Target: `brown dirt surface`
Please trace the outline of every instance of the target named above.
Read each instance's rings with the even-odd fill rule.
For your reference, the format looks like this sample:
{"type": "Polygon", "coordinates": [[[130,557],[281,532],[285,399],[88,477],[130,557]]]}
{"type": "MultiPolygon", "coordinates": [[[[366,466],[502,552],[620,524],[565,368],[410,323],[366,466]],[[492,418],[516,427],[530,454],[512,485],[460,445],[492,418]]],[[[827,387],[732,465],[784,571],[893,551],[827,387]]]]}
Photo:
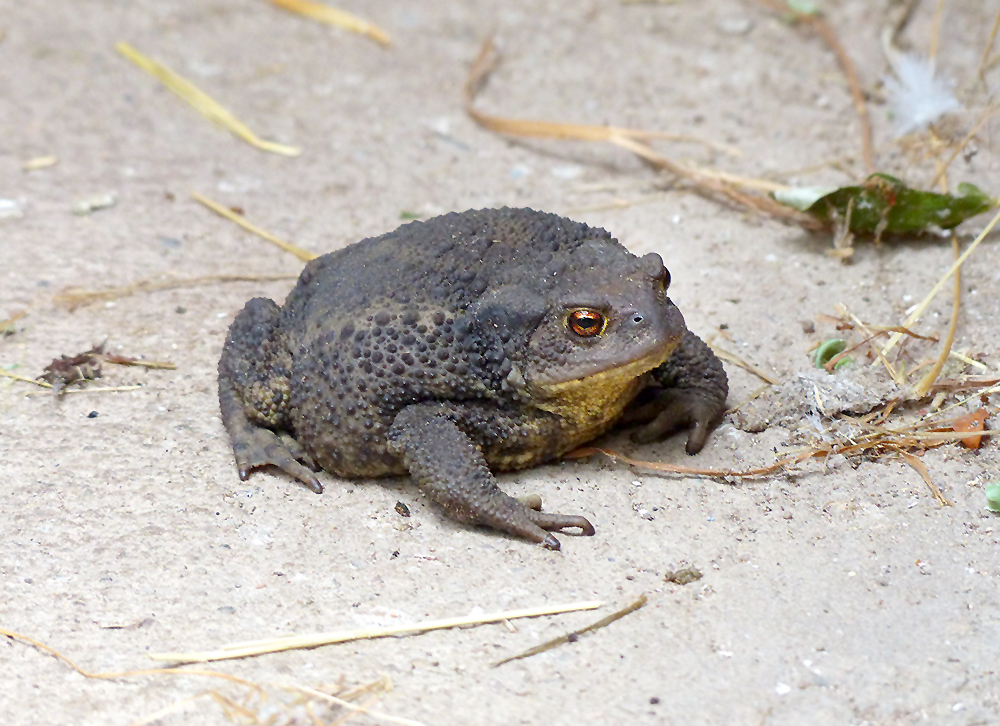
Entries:
{"type": "MultiPolygon", "coordinates": [[[[940,505],[917,470],[895,454],[813,460],[793,472],[736,481],[650,473],[590,457],[500,477],[515,496],[538,492],[552,511],[582,513],[598,528],[594,538],[563,537],[561,553],[449,521],[409,481],[342,481],[325,474],[322,496],[268,471],[240,483],[217,405],[215,371],[227,327],[249,297],[284,299],[303,263],[200,206],[190,194],[200,192],[316,254],[394,229],[403,217],[490,206],[532,206],[605,227],[636,253],[659,252],[673,275],[671,294],[694,331],[783,383],[816,379],[807,351],[823,338],[864,336],[829,322],[839,302],[865,322],[898,326],[955,259],[947,237],[859,242],[849,264],[830,256],[831,238],[698,195],[617,147],[579,142],[504,138],[479,127],[462,109],[463,82],[484,38],[494,31],[502,59],[476,103],[496,115],[685,133],[739,149],[739,157],[690,142],[654,141],[670,159],[788,184],[845,185],[864,178],[858,117],[836,57],[822,39],[755,2],[352,2],[344,7],[382,26],[394,40],[390,47],[299,17],[261,0],[0,2],[0,321],[26,310],[0,338],[0,369],[33,379],[53,360],[106,344],[106,353],[175,363],[176,370],[103,364],[101,379],[70,384],[61,397],[19,380],[0,378],[0,628],[36,638],[94,672],[149,668],[151,652],[216,648],[223,643],[596,599],[607,602],[601,610],[288,652],[209,666],[265,687],[266,697],[211,677],[158,674],[93,681],[27,643],[0,637],[0,720],[5,724],[181,724],[314,723],[275,683],[346,689],[387,675],[393,684],[373,706],[383,714],[425,724],[1000,724],[1000,519],[986,510],[985,485],[1000,480],[997,440],[987,437],[976,451],[950,442],[919,457],[951,506],[940,505]],[[302,147],[298,158],[263,153],[206,120],[114,50],[119,40],[166,64],[221,102],[263,138],[302,147]],[[149,290],[68,310],[54,298],[68,288],[103,289],[148,280],[258,274],[287,277],[149,290]],[[583,627],[644,595],[649,603],[618,621],[538,655],[493,668],[491,663],[583,627]],[[689,566],[704,576],[686,585],[663,578],[689,566]],[[113,205],[74,215],[75,204],[102,198],[113,205]],[[139,385],[130,391],[77,393],[72,389],[139,385]],[[24,163],[47,155],[58,162],[27,171],[24,163]]],[[[858,70],[871,114],[876,167],[924,189],[1000,90],[997,64],[978,72],[997,4],[954,2],[918,3],[896,44],[926,54],[936,34],[937,70],[953,80],[963,108],[930,133],[895,139],[882,80],[890,73],[879,37],[898,3],[846,0],[819,3],[858,70]]],[[[600,442],[633,458],[723,468],[763,467],[793,447],[845,429],[807,400],[753,434],[726,420],[697,458],[683,454],[683,436],[640,448],[618,434],[600,442]]],[[[943,377],[996,374],[1000,366],[1000,238],[993,232],[965,264],[956,350],[987,367],[948,362],[943,377]]],[[[1000,191],[999,121],[991,119],[950,166],[948,180],[1000,191]]],[[[913,329],[944,339],[952,307],[950,282],[913,329]]],[[[729,362],[732,406],[751,399],[761,379],[729,362]]],[[[898,360],[909,370],[936,357],[942,343],[910,339],[898,360]]],[[[997,429],[997,393],[953,408],[954,415],[984,405],[997,429]]],[[[932,408],[929,399],[897,407],[889,424],[932,408]]],[[[963,247],[987,224],[985,214],[958,228],[963,247]]],[[[817,388],[805,383],[782,389],[806,397],[817,388]]],[[[353,723],[395,723],[369,713],[353,723]]],[[[855,365],[870,365],[869,348],[861,347],[855,365]]],[[[946,392],[942,408],[968,398],[946,392]]],[[[873,384],[872,406],[887,395],[873,384]]]]}

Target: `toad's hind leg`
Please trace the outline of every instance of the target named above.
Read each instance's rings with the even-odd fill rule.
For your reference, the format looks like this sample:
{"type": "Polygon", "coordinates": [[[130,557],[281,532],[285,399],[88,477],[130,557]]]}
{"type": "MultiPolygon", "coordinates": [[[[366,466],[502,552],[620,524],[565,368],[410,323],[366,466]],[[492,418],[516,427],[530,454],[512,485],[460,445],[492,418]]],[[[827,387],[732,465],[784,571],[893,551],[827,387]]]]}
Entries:
{"type": "Polygon", "coordinates": [[[527,505],[503,492],[496,483],[480,450],[460,427],[444,413],[431,407],[413,405],[398,413],[389,432],[389,449],[398,455],[419,485],[447,510],[449,515],[462,522],[486,525],[531,540],[551,549],[560,549],[559,541],[550,533],[570,528],[579,529],[583,535],[594,535],[594,527],[582,516],[538,512],[541,502],[537,497],[529,498],[527,505]]]}
{"type": "Polygon", "coordinates": [[[220,406],[224,425],[231,438],[240,480],[246,480],[254,468],[267,465],[276,466],[318,493],[323,490],[320,482],[311,470],[299,462],[314,466],[312,461],[301,445],[288,431],[287,408],[290,398],[289,375],[289,354],[275,335],[280,309],[270,299],[254,298],[248,302],[230,327],[219,365],[218,380],[220,406]]]}

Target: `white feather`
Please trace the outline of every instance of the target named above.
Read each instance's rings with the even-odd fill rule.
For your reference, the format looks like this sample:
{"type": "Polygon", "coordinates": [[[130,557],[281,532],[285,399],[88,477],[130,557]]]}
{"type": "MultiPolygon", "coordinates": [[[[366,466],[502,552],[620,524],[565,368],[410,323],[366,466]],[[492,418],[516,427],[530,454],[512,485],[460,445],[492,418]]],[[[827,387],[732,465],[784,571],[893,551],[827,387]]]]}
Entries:
{"type": "Polygon", "coordinates": [[[893,58],[893,68],[896,78],[886,77],[885,82],[890,104],[890,114],[894,122],[897,137],[926,127],[948,113],[962,109],[961,105],[954,95],[949,82],[940,78],[935,78],[935,65],[932,59],[909,53],[900,53],[893,58]]]}

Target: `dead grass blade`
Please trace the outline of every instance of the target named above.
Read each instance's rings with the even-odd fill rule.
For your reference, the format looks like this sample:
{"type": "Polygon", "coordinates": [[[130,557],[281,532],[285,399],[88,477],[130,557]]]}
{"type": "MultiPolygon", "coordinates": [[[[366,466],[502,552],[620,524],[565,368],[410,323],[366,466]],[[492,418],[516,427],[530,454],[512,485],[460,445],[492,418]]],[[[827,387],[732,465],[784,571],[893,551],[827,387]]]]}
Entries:
{"type": "Polygon", "coordinates": [[[71,288],[53,298],[56,303],[65,305],[71,312],[82,306],[97,302],[114,300],[143,292],[150,292],[219,283],[251,281],[272,281],[296,279],[299,275],[287,274],[248,274],[244,275],[216,275],[155,281],[151,280],[141,280],[128,285],[98,290],[90,290],[71,288]]]}
{"type": "MultiPolygon", "coordinates": [[[[676,162],[656,152],[648,143],[651,139],[662,138],[663,134],[621,127],[584,125],[501,117],[484,113],[475,107],[475,99],[497,65],[499,55],[491,38],[487,38],[470,69],[465,86],[465,110],[470,117],[483,127],[496,133],[521,137],[608,143],[631,152],[653,167],[683,179],[698,193],[714,198],[722,198],[755,212],[794,222],[807,229],[820,230],[824,226],[811,216],[780,204],[769,197],[758,194],[744,193],[727,181],[722,173],[699,169],[676,162]]],[[[757,184],[762,188],[774,188],[774,183],[758,180],[757,184]]]]}
{"type": "Polygon", "coordinates": [[[755,375],[764,381],[772,385],[776,385],[780,382],[777,378],[764,371],[757,366],[730,352],[712,345],[712,349],[719,358],[732,363],[755,375]]]}
{"type": "Polygon", "coordinates": [[[644,593],[636,601],[616,612],[590,625],[542,643],[518,654],[508,657],[493,663],[492,667],[496,667],[512,661],[527,658],[541,653],[569,642],[573,641],[581,635],[603,628],[644,606],[648,600],[644,593]]]}
{"type": "Polygon", "coordinates": [[[286,251],[307,262],[319,256],[285,241],[272,233],[252,223],[242,215],[237,213],[221,204],[192,190],[192,197],[197,201],[219,215],[233,222],[248,231],[271,242],[286,251]]]}
{"type": "Polygon", "coordinates": [[[283,9],[302,15],[311,19],[369,37],[384,46],[391,46],[391,40],[387,33],[374,24],[345,11],[311,0],[270,0],[271,3],[283,9]]]}
{"type": "Polygon", "coordinates": [[[136,367],[142,367],[148,369],[155,369],[176,370],[177,366],[173,363],[165,361],[146,360],[114,354],[105,353],[103,356],[104,360],[110,363],[118,365],[136,367]]]}
{"type": "Polygon", "coordinates": [[[206,662],[247,657],[282,651],[310,648],[356,640],[415,634],[435,630],[490,623],[519,618],[526,618],[600,608],[604,603],[597,601],[589,601],[563,605],[521,609],[479,616],[468,616],[448,618],[388,628],[357,629],[301,636],[290,636],[229,644],[213,651],[165,653],[149,654],[151,660],[182,662],[206,662]]]}
{"type": "MultiPolygon", "coordinates": [[[[968,249],[959,257],[908,317],[901,326],[908,329],[919,319],[930,303],[952,275],[957,271],[1000,220],[1000,210],[970,245],[968,249]]],[[[902,333],[894,333],[881,351],[882,355],[887,355],[902,337],[902,333]]]]}
{"type": "Polygon", "coordinates": [[[943,506],[954,506],[952,502],[945,498],[938,487],[933,481],[925,464],[916,456],[900,449],[898,452],[911,467],[919,473],[924,480],[931,492],[933,497],[943,506]]]}
{"type": "MultiPolygon", "coordinates": [[[[59,395],[82,394],[87,394],[113,392],[125,392],[139,390],[146,386],[136,384],[130,385],[110,387],[65,388],[60,391],[59,395]]],[[[43,391],[30,391],[25,394],[27,396],[42,395],[43,391]]]]}
{"type": "MultiPolygon", "coordinates": [[[[0,635],[25,643],[52,656],[87,679],[118,680],[128,678],[165,675],[169,676],[198,677],[215,679],[246,688],[247,692],[241,703],[213,690],[187,697],[133,722],[129,726],[144,726],[179,711],[192,702],[208,697],[219,703],[231,718],[237,714],[250,723],[276,723],[272,721],[262,721],[250,700],[255,698],[258,704],[268,699],[265,688],[260,684],[222,672],[192,668],[155,668],[107,672],[96,672],[85,669],[57,650],[29,636],[0,627],[0,635]]],[[[349,715],[366,714],[383,723],[394,723],[403,726],[425,726],[420,722],[374,711],[367,706],[359,706],[346,700],[367,693],[371,694],[377,689],[383,691],[391,690],[391,682],[384,676],[369,684],[343,693],[344,699],[320,690],[297,684],[280,684],[280,688],[299,692],[352,711],[349,715]]],[[[282,723],[293,723],[292,718],[282,723]]],[[[271,713],[275,710],[272,704],[271,713]]]]}
{"type": "MultiPolygon", "coordinates": [[[[900,372],[888,359],[885,353],[874,346],[870,347],[885,368],[894,382],[900,386],[905,384],[905,379],[901,376],[900,372]]],[[[869,339],[873,339],[878,336],[870,330],[868,326],[849,310],[846,305],[842,303],[838,303],[835,307],[840,314],[846,319],[850,319],[866,336],[869,339]]]]}
{"type": "Polygon", "coordinates": [[[144,55],[126,42],[120,41],[114,45],[118,52],[137,66],[155,77],[172,92],[208,119],[218,124],[254,147],[264,151],[287,156],[299,156],[302,149],[273,142],[262,140],[231,112],[189,81],[176,73],[167,66],[144,55]]]}
{"type": "MultiPolygon", "coordinates": [[[[921,379],[914,389],[914,395],[919,398],[927,395],[943,368],[950,355],[957,331],[961,302],[961,268],[957,267],[954,274],[952,314],[951,312],[948,331],[939,356],[929,372],[921,379]]],[[[952,235],[952,245],[956,260],[961,257],[959,243],[957,235],[952,235]]]]}
{"type": "Polygon", "coordinates": [[[255,689],[259,688],[256,684],[229,674],[200,669],[158,668],[105,672],[97,672],[86,670],[54,648],[26,635],[0,627],[0,635],[26,643],[51,655],[65,664],[84,677],[91,679],[111,680],[132,677],[161,674],[168,674],[192,676],[201,676],[217,678],[255,689]]]}
{"type": "Polygon", "coordinates": [[[29,378],[0,369],[0,376],[6,377],[17,381],[30,383],[43,388],[50,389],[54,388],[51,384],[45,381],[29,378]]]}

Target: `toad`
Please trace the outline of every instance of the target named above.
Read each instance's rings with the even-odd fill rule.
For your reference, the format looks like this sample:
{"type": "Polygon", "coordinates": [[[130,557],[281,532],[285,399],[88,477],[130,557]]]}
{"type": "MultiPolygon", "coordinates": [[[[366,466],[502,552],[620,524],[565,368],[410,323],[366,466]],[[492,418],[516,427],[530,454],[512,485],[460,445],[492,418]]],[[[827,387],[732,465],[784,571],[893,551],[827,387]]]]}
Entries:
{"type": "Polygon", "coordinates": [[[557,531],[569,530],[592,536],[594,526],[583,516],[543,512],[538,496],[517,500],[500,490],[492,472],[521,469],[549,461],[599,436],[621,420],[642,424],[632,438],[643,443],[689,427],[686,452],[698,453],[724,409],[729,384],[721,363],[703,341],[687,330],[681,313],[667,295],[670,276],[658,254],[633,255],[605,230],[532,209],[467,210],[409,224],[311,260],[281,308],[268,298],[252,298],[230,326],[220,362],[218,382],[222,419],[232,441],[239,477],[245,480],[256,467],[271,465],[320,493],[319,469],[350,479],[408,474],[456,520],[488,526],[558,550],[557,531]]]}

